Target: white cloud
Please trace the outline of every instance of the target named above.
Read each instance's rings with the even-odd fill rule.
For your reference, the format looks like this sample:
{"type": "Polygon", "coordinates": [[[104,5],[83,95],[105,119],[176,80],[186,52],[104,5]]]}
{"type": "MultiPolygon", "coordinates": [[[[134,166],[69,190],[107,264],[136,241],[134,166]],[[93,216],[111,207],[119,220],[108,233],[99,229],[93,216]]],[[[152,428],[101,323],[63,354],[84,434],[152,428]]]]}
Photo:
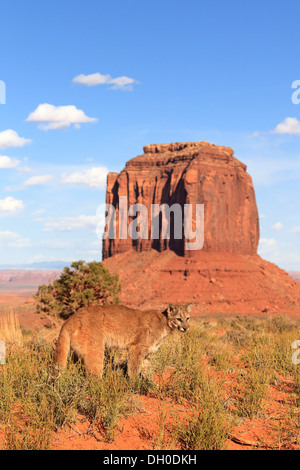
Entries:
{"type": "Polygon", "coordinates": [[[28,173],[36,171],[31,168],[27,166],[23,166],[25,167],[18,167],[18,172],[23,173],[28,173]]]}
{"type": "Polygon", "coordinates": [[[0,231],[0,248],[9,247],[18,247],[16,248],[28,246],[30,244],[30,240],[28,239],[23,238],[17,233],[10,231],[0,231]]]}
{"type": "Polygon", "coordinates": [[[267,157],[255,158],[249,157],[246,162],[249,172],[253,179],[255,184],[263,185],[264,186],[275,183],[297,179],[300,177],[300,161],[298,157],[294,159],[285,157],[273,158],[267,157]]]}
{"type": "MultiPolygon", "coordinates": [[[[5,187],[4,190],[7,191],[18,191],[31,187],[39,185],[45,185],[50,182],[53,178],[53,176],[48,174],[49,175],[36,175],[32,176],[25,181],[22,185],[10,186],[5,187]]],[[[29,169],[28,169],[28,171],[34,171],[29,169]]]]}
{"type": "Polygon", "coordinates": [[[41,185],[46,184],[52,180],[53,176],[51,175],[36,175],[29,178],[29,179],[24,182],[23,186],[26,187],[30,186],[41,185]]]}
{"type": "Polygon", "coordinates": [[[78,231],[83,230],[95,230],[98,224],[104,220],[104,213],[103,216],[95,215],[81,215],[73,217],[63,217],[43,219],[36,219],[40,222],[44,222],[44,226],[43,231],[48,232],[56,231],[61,232],[78,231]]]}
{"type": "Polygon", "coordinates": [[[69,175],[64,174],[62,177],[61,183],[66,184],[79,184],[84,185],[91,188],[99,188],[104,189],[106,186],[106,181],[108,169],[104,167],[95,167],[74,172],[69,175]]]}
{"type": "Polygon", "coordinates": [[[129,91],[130,90],[131,91],[133,87],[132,86],[133,84],[138,83],[138,82],[131,78],[125,76],[121,76],[110,80],[110,84],[114,85],[110,88],[115,89],[125,89],[129,91]]]}
{"type": "Polygon", "coordinates": [[[279,134],[300,135],[300,122],[297,118],[287,117],[283,122],[279,123],[273,131],[271,131],[272,133],[279,134]]]}
{"type": "Polygon", "coordinates": [[[255,138],[259,136],[261,134],[257,131],[254,132],[246,138],[250,139],[255,138]]]}
{"type": "Polygon", "coordinates": [[[288,271],[299,271],[300,261],[300,256],[299,251],[289,252],[282,252],[279,251],[272,253],[268,256],[265,257],[269,257],[269,261],[270,261],[276,264],[283,269],[287,270],[288,271]]]}
{"type": "Polygon", "coordinates": [[[87,75],[81,74],[73,78],[73,83],[80,84],[87,86],[96,86],[109,83],[112,78],[109,74],[103,75],[99,73],[93,73],[95,74],[91,74],[87,75]]]}
{"type": "Polygon", "coordinates": [[[65,240],[61,240],[53,239],[55,240],[48,239],[50,240],[43,240],[38,242],[37,245],[39,248],[56,249],[65,249],[63,250],[70,249],[76,249],[74,248],[81,246],[82,248],[82,240],[71,240],[69,239],[65,240]]]}
{"type": "Polygon", "coordinates": [[[109,85],[113,85],[109,88],[114,89],[120,89],[130,91],[133,89],[133,85],[139,83],[134,79],[126,76],[122,76],[113,78],[108,74],[104,75],[99,73],[89,74],[90,75],[81,74],[73,78],[74,83],[83,85],[88,86],[109,85]]]}
{"type": "Polygon", "coordinates": [[[276,222],[278,223],[273,224],[271,227],[272,230],[276,231],[280,231],[284,226],[281,222],[276,222]]]}
{"type": "Polygon", "coordinates": [[[37,217],[45,213],[45,209],[40,209],[35,211],[30,215],[33,217],[37,217]]]}
{"type": "Polygon", "coordinates": [[[274,246],[278,243],[277,242],[274,238],[269,239],[265,238],[261,238],[260,240],[260,244],[266,247],[269,247],[274,246]]]}
{"type": "Polygon", "coordinates": [[[289,231],[290,233],[299,234],[300,234],[300,226],[296,226],[294,227],[290,230],[289,231]]]}
{"type": "Polygon", "coordinates": [[[93,241],[86,240],[84,245],[81,238],[73,239],[69,238],[67,239],[52,239],[42,240],[36,243],[36,246],[40,248],[55,249],[61,249],[65,250],[68,249],[85,251],[86,252],[92,249],[95,250],[96,247],[99,256],[99,247],[101,247],[101,244],[99,240],[93,241]]]}
{"type": "Polygon", "coordinates": [[[261,254],[273,252],[275,248],[276,250],[277,248],[277,241],[273,238],[268,239],[266,238],[261,238],[259,242],[259,251],[261,254]]]}
{"type": "Polygon", "coordinates": [[[23,202],[22,200],[18,200],[10,196],[9,196],[4,199],[0,200],[0,217],[12,215],[15,215],[25,207],[23,202]]]}
{"type": "Polygon", "coordinates": [[[28,122],[47,123],[45,124],[41,124],[39,127],[44,130],[54,130],[68,128],[73,124],[75,128],[79,128],[81,124],[85,123],[89,123],[96,122],[98,119],[88,117],[83,111],[77,108],[73,105],[61,106],[56,106],[49,104],[45,103],[40,105],[27,117],[26,121],[28,122]]]}
{"type": "Polygon", "coordinates": [[[16,159],[6,156],[0,156],[0,169],[7,169],[16,168],[20,163],[20,161],[16,159]]]}
{"type": "Polygon", "coordinates": [[[26,144],[31,142],[31,140],[20,137],[19,136],[16,131],[12,130],[13,129],[10,129],[0,132],[0,148],[5,149],[3,148],[14,147],[21,147],[25,145],[26,144]]]}
{"type": "MultiPolygon", "coordinates": [[[[294,271],[299,271],[300,262],[300,258],[299,249],[297,252],[297,248],[294,252],[291,251],[283,250],[284,245],[280,244],[273,238],[261,238],[259,245],[258,252],[261,257],[271,262],[276,264],[283,269],[294,271]]],[[[300,232],[300,226],[299,228],[299,234],[300,232]]]]}

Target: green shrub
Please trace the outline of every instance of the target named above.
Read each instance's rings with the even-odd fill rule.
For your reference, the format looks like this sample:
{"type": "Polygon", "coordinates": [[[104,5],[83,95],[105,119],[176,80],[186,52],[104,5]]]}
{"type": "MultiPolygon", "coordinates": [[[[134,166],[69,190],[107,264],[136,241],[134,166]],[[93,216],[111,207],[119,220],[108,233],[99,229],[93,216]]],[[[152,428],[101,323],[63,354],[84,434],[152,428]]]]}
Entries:
{"type": "Polygon", "coordinates": [[[71,267],[65,267],[59,279],[55,280],[52,284],[39,286],[38,290],[35,296],[37,303],[37,312],[53,315],[57,315],[65,319],[72,315],[80,308],[94,304],[102,305],[116,303],[120,302],[118,295],[121,289],[119,281],[118,275],[111,275],[108,270],[101,262],[91,262],[86,264],[83,260],[72,262],[71,267]]]}

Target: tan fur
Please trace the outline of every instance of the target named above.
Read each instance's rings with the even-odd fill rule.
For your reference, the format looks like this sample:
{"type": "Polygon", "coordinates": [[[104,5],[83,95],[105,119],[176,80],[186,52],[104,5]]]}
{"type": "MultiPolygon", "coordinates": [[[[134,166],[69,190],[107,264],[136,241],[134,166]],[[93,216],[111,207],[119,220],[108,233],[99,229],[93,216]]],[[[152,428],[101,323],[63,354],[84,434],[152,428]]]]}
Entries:
{"type": "Polygon", "coordinates": [[[87,370],[92,373],[102,377],[104,353],[106,347],[115,347],[125,349],[129,351],[128,372],[129,378],[137,375],[146,361],[149,361],[151,354],[157,350],[164,339],[171,333],[177,330],[184,332],[189,329],[189,315],[192,305],[180,306],[170,304],[163,312],[154,310],[142,311],[128,308],[120,305],[100,306],[92,306],[81,309],[68,319],[64,324],[60,332],[55,354],[55,364],[61,371],[65,368],[70,347],[78,357],[82,359],[87,370]]]}

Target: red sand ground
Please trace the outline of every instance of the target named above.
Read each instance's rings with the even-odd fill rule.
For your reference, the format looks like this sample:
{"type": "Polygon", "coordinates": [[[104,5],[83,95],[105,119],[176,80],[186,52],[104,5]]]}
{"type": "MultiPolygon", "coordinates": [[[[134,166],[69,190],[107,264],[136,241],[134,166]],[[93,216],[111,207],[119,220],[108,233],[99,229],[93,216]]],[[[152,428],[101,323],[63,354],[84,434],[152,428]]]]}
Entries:
{"type": "MultiPolygon", "coordinates": [[[[188,403],[178,404],[169,399],[162,401],[150,395],[146,396],[135,395],[132,400],[135,411],[120,419],[113,442],[106,441],[100,427],[90,425],[86,418],[78,414],[76,424],[65,426],[55,436],[52,442],[52,450],[107,450],[111,451],[118,450],[176,450],[181,449],[173,439],[172,432],[175,421],[183,422],[190,414],[191,410],[188,403]],[[159,425],[163,422],[163,426],[159,425]]],[[[272,450],[299,450],[296,438],[298,431],[296,427],[286,426],[285,420],[291,402],[292,384],[288,379],[281,379],[279,386],[270,386],[268,396],[265,402],[265,411],[257,418],[240,418],[238,423],[233,428],[226,445],[226,450],[253,450],[257,449],[272,450]]],[[[225,398],[230,399],[235,382],[235,374],[227,374],[225,385],[225,398]]],[[[16,414],[21,425],[26,427],[26,416],[16,409],[16,414]]],[[[0,428],[0,450],[4,445],[4,431],[0,428]]]]}
{"type": "MultiPolygon", "coordinates": [[[[100,431],[92,430],[84,417],[79,416],[76,425],[70,426],[59,432],[53,443],[52,450],[62,450],[66,449],[75,450],[148,450],[159,449],[158,442],[162,437],[163,449],[179,450],[179,446],[172,442],[172,428],[175,418],[183,421],[188,414],[188,406],[175,404],[171,400],[163,403],[159,400],[150,396],[138,396],[137,399],[140,409],[137,413],[121,419],[113,443],[106,443],[100,431]],[[160,437],[159,419],[165,412],[165,422],[164,431],[160,437]]],[[[291,435],[285,436],[283,431],[284,427],[284,422],[291,394],[290,385],[287,381],[280,389],[276,387],[270,387],[268,399],[265,404],[265,412],[261,418],[241,418],[239,424],[233,428],[231,436],[227,443],[226,449],[231,450],[272,449],[298,449],[295,438],[291,435]]],[[[230,377],[228,377],[228,385],[231,386],[230,377]]],[[[291,432],[297,433],[296,428],[291,432]]]]}

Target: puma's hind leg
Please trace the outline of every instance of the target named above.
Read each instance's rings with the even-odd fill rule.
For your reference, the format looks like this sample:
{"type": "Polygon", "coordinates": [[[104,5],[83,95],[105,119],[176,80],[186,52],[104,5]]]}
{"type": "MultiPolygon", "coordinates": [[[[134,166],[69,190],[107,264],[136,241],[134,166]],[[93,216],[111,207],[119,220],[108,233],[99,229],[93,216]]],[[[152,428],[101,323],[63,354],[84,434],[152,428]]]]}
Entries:
{"type": "Polygon", "coordinates": [[[76,354],[82,359],[87,373],[94,375],[101,378],[103,374],[104,360],[104,353],[105,349],[104,345],[90,346],[85,348],[81,347],[75,349],[76,354]]]}

